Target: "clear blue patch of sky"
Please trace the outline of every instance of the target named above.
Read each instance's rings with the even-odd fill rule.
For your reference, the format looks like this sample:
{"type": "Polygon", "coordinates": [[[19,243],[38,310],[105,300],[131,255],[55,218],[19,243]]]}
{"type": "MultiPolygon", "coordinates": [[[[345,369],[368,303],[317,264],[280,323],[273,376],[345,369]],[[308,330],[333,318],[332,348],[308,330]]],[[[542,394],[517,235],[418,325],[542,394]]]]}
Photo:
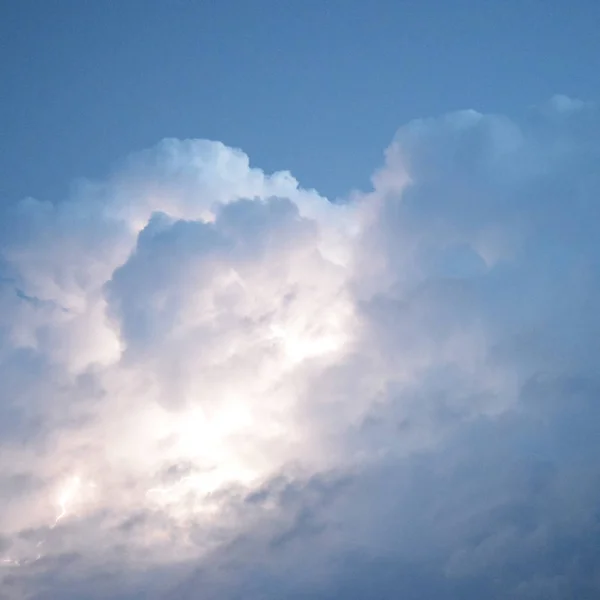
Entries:
{"type": "Polygon", "coordinates": [[[597,0],[147,0],[1,0],[0,5],[0,200],[15,200],[26,195],[54,201],[64,196],[73,177],[101,177],[117,159],[166,137],[205,137],[243,148],[254,164],[268,170],[289,169],[305,184],[333,197],[353,187],[364,187],[396,129],[409,119],[465,108],[515,114],[558,93],[596,101],[600,95],[600,4],[597,0]]]}

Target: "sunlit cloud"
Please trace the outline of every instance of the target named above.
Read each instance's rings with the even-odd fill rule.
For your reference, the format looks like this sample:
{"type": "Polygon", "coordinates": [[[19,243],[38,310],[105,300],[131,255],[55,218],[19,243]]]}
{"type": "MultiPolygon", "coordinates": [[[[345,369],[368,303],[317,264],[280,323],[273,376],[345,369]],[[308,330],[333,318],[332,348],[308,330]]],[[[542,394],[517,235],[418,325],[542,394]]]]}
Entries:
{"type": "MultiPolygon", "coordinates": [[[[287,171],[268,175],[251,166],[245,153],[211,141],[169,140],[129,158],[107,181],[79,184],[72,198],[55,205],[27,198],[2,214],[0,312],[1,441],[0,558],[3,571],[14,578],[7,598],[21,598],[44,588],[46,575],[54,577],[56,589],[105,571],[115,574],[122,597],[150,589],[141,574],[150,569],[183,598],[192,598],[199,569],[239,567],[226,583],[213,574],[202,584],[226,598],[254,568],[272,582],[322,589],[367,567],[364,556],[428,566],[447,582],[487,572],[520,548],[525,561],[553,536],[576,534],[587,526],[599,487],[584,483],[588,454],[575,444],[554,455],[568,424],[595,410],[588,401],[597,385],[597,266],[598,120],[595,107],[558,98],[538,111],[530,124],[468,111],[408,124],[398,132],[368,193],[354,192],[345,203],[332,203],[313,190],[304,190],[287,171]],[[526,526],[514,516],[516,501],[539,510],[526,526]],[[571,479],[579,493],[575,509],[563,496],[571,479]],[[580,397],[580,412],[569,413],[565,397],[580,397]],[[521,481],[537,478],[545,500],[521,481]],[[544,470],[532,457],[541,457],[551,466],[544,470]],[[573,512],[568,525],[555,515],[573,512]]],[[[543,568],[524,581],[506,580],[506,595],[525,584],[533,593],[552,585],[543,568]]]]}

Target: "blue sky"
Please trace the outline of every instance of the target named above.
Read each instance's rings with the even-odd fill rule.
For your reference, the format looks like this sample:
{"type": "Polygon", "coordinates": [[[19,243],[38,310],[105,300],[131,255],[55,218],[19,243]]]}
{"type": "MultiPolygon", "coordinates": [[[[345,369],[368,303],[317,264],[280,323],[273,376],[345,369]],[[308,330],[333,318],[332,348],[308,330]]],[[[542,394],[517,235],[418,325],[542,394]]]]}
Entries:
{"type": "Polygon", "coordinates": [[[0,600],[281,600],[506,600],[597,600],[600,588],[600,437],[596,432],[600,416],[600,106],[600,9],[595,1],[353,1],[24,1],[0,2],[2,58],[0,160],[0,600]]]}
{"type": "Polygon", "coordinates": [[[2,2],[1,34],[2,41],[0,108],[3,116],[0,146],[2,173],[0,196],[14,200],[27,194],[54,200],[64,196],[73,177],[103,175],[116,159],[165,137],[199,137],[213,139],[244,149],[255,163],[268,171],[288,168],[305,184],[332,196],[345,194],[350,187],[365,187],[394,131],[409,119],[465,108],[516,115],[558,93],[586,99],[599,97],[600,84],[593,74],[600,71],[599,9],[595,0],[501,1],[476,0],[378,1],[372,4],[359,0],[280,2],[273,0],[184,1],[130,0],[123,2],[36,1],[2,2]]]}

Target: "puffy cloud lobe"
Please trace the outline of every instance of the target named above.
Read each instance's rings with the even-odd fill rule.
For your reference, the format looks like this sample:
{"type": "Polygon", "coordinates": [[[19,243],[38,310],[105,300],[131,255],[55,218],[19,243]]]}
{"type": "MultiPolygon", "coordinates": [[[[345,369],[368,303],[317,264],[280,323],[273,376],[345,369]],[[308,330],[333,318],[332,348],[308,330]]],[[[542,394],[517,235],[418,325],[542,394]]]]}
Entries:
{"type": "Polygon", "coordinates": [[[530,598],[593,597],[597,587],[597,439],[598,271],[599,118],[594,106],[559,96],[520,122],[470,111],[410,123],[398,132],[368,194],[355,193],[346,204],[332,204],[313,191],[302,190],[289,173],[263,174],[241,152],[213,142],[168,140],[131,158],[104,183],[78,183],[71,198],[56,206],[28,199],[5,210],[1,239],[1,433],[3,593],[8,597],[155,598],[206,598],[335,597],[530,598]]]}

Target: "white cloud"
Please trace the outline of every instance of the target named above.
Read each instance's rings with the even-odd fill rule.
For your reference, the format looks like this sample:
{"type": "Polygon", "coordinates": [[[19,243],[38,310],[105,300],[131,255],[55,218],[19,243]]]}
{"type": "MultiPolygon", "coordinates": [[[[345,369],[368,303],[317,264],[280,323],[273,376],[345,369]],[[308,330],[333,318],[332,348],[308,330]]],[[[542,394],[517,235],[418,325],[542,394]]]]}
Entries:
{"type": "MultiPolygon", "coordinates": [[[[307,587],[327,598],[373,569],[372,560],[417,564],[421,594],[450,599],[468,577],[487,585],[517,555],[527,562],[545,542],[579,535],[589,525],[598,487],[585,481],[593,439],[575,451],[561,442],[584,421],[567,407],[577,385],[580,412],[592,418],[598,351],[597,268],[598,119],[593,106],[558,97],[523,123],[470,111],[410,123],[398,132],[373,180],[373,190],[339,205],[300,187],[289,173],[263,174],[241,152],[213,142],[168,140],[131,158],[104,183],[80,183],[71,198],[56,206],[28,199],[2,214],[0,311],[1,439],[0,553],[4,559],[6,597],[124,597],[136,593],[187,598],[201,577],[207,597],[232,597],[241,585],[249,598],[301,594],[307,587]],[[99,573],[111,573],[112,587],[84,587],[99,573]],[[539,472],[547,499],[532,489],[539,472]],[[229,575],[205,574],[217,566],[229,575]]],[[[540,560],[528,575],[505,574],[503,592],[538,598],[574,576],[563,570],[552,582],[540,560]]],[[[401,568],[378,597],[392,596],[407,580],[401,568]]]]}

